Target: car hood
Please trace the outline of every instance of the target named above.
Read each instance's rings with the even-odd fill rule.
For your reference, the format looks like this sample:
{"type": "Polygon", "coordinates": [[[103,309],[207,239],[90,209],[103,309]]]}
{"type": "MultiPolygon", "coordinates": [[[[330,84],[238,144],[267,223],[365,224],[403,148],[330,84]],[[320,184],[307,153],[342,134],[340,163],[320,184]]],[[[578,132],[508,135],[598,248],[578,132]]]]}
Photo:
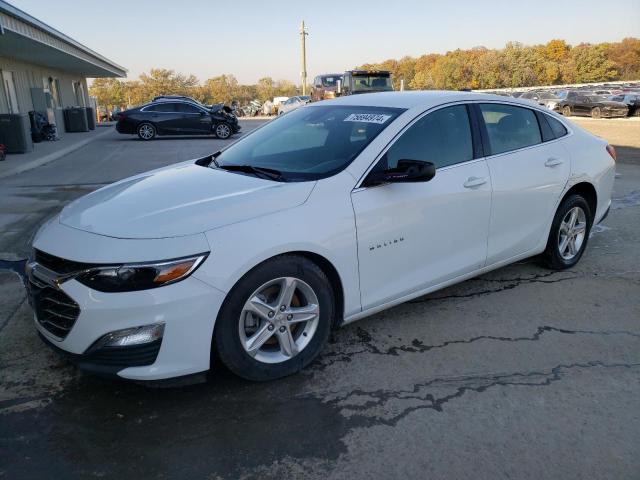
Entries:
{"type": "Polygon", "coordinates": [[[233,223],[295,207],[305,202],[316,182],[283,183],[266,180],[252,176],[204,167],[188,162],[150,172],[123,180],[98,190],[69,204],[60,214],[60,222],[67,226],[92,233],[119,238],[162,238],[192,235],[233,223]]]}

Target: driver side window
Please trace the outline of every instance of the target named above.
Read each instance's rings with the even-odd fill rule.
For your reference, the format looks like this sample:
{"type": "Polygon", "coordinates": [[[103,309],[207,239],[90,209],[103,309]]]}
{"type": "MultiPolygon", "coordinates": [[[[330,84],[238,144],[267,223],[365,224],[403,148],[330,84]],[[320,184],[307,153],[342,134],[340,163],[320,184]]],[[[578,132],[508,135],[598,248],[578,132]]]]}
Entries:
{"type": "Polygon", "coordinates": [[[396,168],[399,160],[416,160],[432,162],[436,168],[440,168],[468,161],[473,159],[473,147],[470,123],[466,105],[457,105],[440,109],[421,118],[402,134],[389,149],[381,160],[382,168],[396,168]]]}

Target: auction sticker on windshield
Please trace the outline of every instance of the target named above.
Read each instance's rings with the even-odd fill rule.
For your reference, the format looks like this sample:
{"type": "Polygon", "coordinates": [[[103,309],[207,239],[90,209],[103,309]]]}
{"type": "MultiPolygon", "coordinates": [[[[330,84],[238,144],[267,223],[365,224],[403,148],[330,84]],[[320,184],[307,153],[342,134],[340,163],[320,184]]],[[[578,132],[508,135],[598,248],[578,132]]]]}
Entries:
{"type": "Polygon", "coordinates": [[[384,124],[392,115],[361,113],[356,114],[351,114],[344,119],[345,122],[358,122],[367,123],[384,124]]]}

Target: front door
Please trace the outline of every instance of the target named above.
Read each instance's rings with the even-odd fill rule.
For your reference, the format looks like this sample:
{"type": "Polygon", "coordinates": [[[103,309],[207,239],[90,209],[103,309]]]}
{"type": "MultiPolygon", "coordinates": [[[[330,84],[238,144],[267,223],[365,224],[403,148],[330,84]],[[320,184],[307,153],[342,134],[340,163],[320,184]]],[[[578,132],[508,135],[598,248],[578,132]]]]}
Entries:
{"type": "Polygon", "coordinates": [[[356,220],[362,305],[364,309],[377,306],[481,268],[485,265],[491,198],[491,182],[485,159],[475,158],[468,110],[466,105],[456,105],[437,110],[418,119],[387,150],[374,169],[393,168],[400,159],[431,161],[437,166],[436,175],[431,181],[419,183],[395,183],[353,190],[352,199],[356,220]]]}
{"type": "Polygon", "coordinates": [[[175,104],[180,115],[179,124],[179,131],[183,134],[210,134],[212,131],[212,119],[210,113],[199,107],[186,103],[175,104]]]}

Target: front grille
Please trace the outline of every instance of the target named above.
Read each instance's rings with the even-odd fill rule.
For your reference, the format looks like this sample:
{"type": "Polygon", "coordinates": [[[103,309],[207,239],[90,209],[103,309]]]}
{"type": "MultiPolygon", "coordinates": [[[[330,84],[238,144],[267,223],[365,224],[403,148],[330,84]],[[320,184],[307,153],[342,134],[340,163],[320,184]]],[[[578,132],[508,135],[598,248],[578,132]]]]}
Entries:
{"type": "Polygon", "coordinates": [[[65,259],[46,253],[40,250],[34,249],[34,260],[39,264],[59,274],[66,274],[84,270],[96,267],[97,264],[78,262],[65,259]]]}
{"type": "Polygon", "coordinates": [[[72,328],[80,313],[79,305],[72,299],[62,291],[46,284],[37,281],[39,280],[29,279],[29,292],[32,306],[35,312],[37,320],[45,329],[60,339],[64,339],[72,328]]]}

